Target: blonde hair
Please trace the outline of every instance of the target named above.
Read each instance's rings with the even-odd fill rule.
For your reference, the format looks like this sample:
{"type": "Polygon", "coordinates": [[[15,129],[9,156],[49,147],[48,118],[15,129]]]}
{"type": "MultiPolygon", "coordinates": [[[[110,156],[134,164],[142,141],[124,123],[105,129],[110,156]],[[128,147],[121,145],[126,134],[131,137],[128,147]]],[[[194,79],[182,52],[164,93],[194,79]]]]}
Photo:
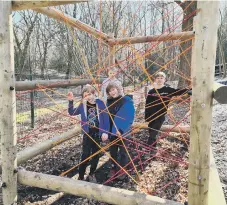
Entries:
{"type": "Polygon", "coordinates": [[[96,90],[92,85],[87,84],[87,85],[84,86],[82,90],[82,94],[81,92],[82,98],[85,92],[86,92],[90,93],[95,94],[96,90]]]}
{"type": "Polygon", "coordinates": [[[162,77],[166,78],[166,74],[165,73],[160,71],[161,72],[159,72],[154,75],[155,79],[158,77],[162,77]]]}

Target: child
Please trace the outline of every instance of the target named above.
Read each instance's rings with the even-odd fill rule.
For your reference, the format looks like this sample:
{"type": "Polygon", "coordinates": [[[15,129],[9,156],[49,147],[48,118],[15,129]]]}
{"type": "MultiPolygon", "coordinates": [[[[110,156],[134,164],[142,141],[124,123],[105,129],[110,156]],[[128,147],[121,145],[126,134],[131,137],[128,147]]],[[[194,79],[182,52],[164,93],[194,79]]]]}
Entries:
{"type": "MultiPolygon", "coordinates": [[[[101,100],[95,98],[95,88],[89,85],[87,85],[83,88],[82,93],[83,103],[80,103],[78,107],[76,108],[73,107],[73,96],[72,91],[68,93],[69,106],[68,107],[68,113],[71,115],[81,115],[81,123],[83,138],[83,143],[81,162],[99,150],[98,144],[100,144],[100,136],[104,139],[108,139],[109,123],[109,116],[107,112],[107,108],[101,100]]],[[[90,173],[88,177],[88,181],[96,181],[94,174],[95,170],[96,170],[99,158],[99,155],[95,155],[91,160],[91,164],[90,173]]],[[[84,161],[79,167],[79,180],[84,180],[84,176],[88,161],[84,161]]]]}
{"type": "MultiPolygon", "coordinates": [[[[132,98],[128,96],[122,96],[121,93],[121,87],[114,83],[109,83],[106,89],[106,92],[108,96],[107,103],[108,109],[110,113],[111,116],[109,120],[110,124],[110,134],[111,132],[110,140],[111,142],[120,137],[122,137],[122,139],[126,147],[127,147],[128,143],[128,141],[124,140],[130,133],[131,126],[134,120],[135,111],[132,98]]],[[[112,158],[116,161],[118,161],[118,154],[120,157],[119,165],[122,167],[129,163],[129,157],[127,152],[121,140],[120,141],[116,143],[110,147],[110,154],[112,158]]],[[[111,168],[110,172],[109,177],[112,177],[117,172],[119,168],[113,160],[112,170],[111,168]]],[[[124,174],[118,179],[122,180],[127,176],[124,174]]]]}
{"type": "MultiPolygon", "coordinates": [[[[178,96],[183,94],[186,93],[190,94],[188,89],[176,89],[169,87],[165,86],[164,84],[166,80],[166,76],[164,72],[158,72],[155,76],[154,88],[153,88],[149,91],[146,99],[145,112],[145,119],[147,123],[148,121],[149,132],[148,145],[152,145],[156,141],[156,137],[165,119],[165,114],[167,113],[167,109],[171,99],[174,96],[178,96]]],[[[152,146],[156,147],[156,143],[152,146]]]]}
{"type": "Polygon", "coordinates": [[[120,90],[120,95],[123,95],[123,90],[121,82],[116,78],[117,72],[117,68],[113,67],[115,68],[110,69],[108,73],[108,75],[109,77],[103,81],[101,89],[101,95],[104,101],[106,102],[107,98],[106,89],[109,83],[114,83],[118,85],[121,89],[120,90]]]}

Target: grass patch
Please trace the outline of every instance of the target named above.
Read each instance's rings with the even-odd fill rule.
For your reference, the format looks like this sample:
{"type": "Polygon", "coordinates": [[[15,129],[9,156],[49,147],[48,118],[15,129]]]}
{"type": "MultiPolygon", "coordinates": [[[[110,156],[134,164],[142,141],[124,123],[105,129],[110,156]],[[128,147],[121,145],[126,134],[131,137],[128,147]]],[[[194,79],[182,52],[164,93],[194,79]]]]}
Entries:
{"type": "MultiPolygon", "coordinates": [[[[47,108],[35,108],[35,117],[38,118],[44,115],[49,114],[55,111],[52,110],[55,110],[59,112],[60,111],[67,108],[67,103],[62,103],[60,104],[54,105],[47,108]]],[[[31,115],[31,111],[27,111],[25,112],[17,113],[16,116],[16,122],[19,123],[24,123],[25,121],[29,121],[31,117],[30,117],[31,115]]]]}

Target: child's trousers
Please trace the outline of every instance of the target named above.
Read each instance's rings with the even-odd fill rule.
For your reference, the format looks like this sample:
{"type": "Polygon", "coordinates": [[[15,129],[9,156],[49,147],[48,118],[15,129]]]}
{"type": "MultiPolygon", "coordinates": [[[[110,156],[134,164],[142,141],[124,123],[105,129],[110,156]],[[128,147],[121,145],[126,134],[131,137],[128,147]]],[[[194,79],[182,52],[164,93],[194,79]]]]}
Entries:
{"type": "MultiPolygon", "coordinates": [[[[98,144],[100,144],[100,139],[98,135],[98,134],[93,135],[89,135],[97,142],[97,144],[85,134],[83,137],[82,151],[81,162],[88,158],[90,156],[95,153],[100,149],[97,145],[98,144]]],[[[95,171],[97,167],[99,158],[99,154],[96,154],[95,156],[90,159],[90,165],[91,163],[90,171],[90,175],[92,175],[95,171]]],[[[86,161],[84,162],[79,166],[79,177],[80,179],[84,179],[84,176],[86,169],[89,160],[86,161]]]]}
{"type": "Polygon", "coordinates": [[[157,135],[160,130],[161,127],[165,120],[165,116],[162,116],[150,122],[148,126],[149,128],[149,137],[147,143],[150,146],[151,145],[155,147],[156,147],[156,144],[158,143],[155,143],[157,139],[157,135]]]}
{"type": "MultiPolygon", "coordinates": [[[[113,169],[118,170],[116,169],[120,169],[120,168],[116,163],[117,162],[122,168],[123,167],[129,163],[129,157],[127,152],[124,146],[125,145],[127,149],[129,142],[125,140],[123,140],[124,144],[123,146],[121,139],[120,141],[116,143],[110,147],[110,154],[112,158],[112,159],[111,159],[113,165],[113,169]],[[116,162],[115,162],[112,160],[113,158],[116,162]],[[119,156],[119,161],[118,159],[119,156]]],[[[118,138],[112,136],[110,141],[112,142],[113,141],[118,138]]]]}

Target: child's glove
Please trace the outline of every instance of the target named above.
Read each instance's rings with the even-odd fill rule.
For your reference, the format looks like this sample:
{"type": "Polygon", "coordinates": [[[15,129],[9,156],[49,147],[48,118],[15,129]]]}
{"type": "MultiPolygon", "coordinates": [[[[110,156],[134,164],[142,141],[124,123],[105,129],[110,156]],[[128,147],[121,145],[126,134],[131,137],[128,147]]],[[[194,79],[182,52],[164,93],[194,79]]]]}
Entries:
{"type": "Polygon", "coordinates": [[[101,137],[102,141],[105,142],[108,138],[108,134],[104,133],[103,133],[101,137]]]}
{"type": "Polygon", "coordinates": [[[67,99],[70,101],[74,100],[73,99],[73,93],[72,92],[68,92],[67,99]]]}

